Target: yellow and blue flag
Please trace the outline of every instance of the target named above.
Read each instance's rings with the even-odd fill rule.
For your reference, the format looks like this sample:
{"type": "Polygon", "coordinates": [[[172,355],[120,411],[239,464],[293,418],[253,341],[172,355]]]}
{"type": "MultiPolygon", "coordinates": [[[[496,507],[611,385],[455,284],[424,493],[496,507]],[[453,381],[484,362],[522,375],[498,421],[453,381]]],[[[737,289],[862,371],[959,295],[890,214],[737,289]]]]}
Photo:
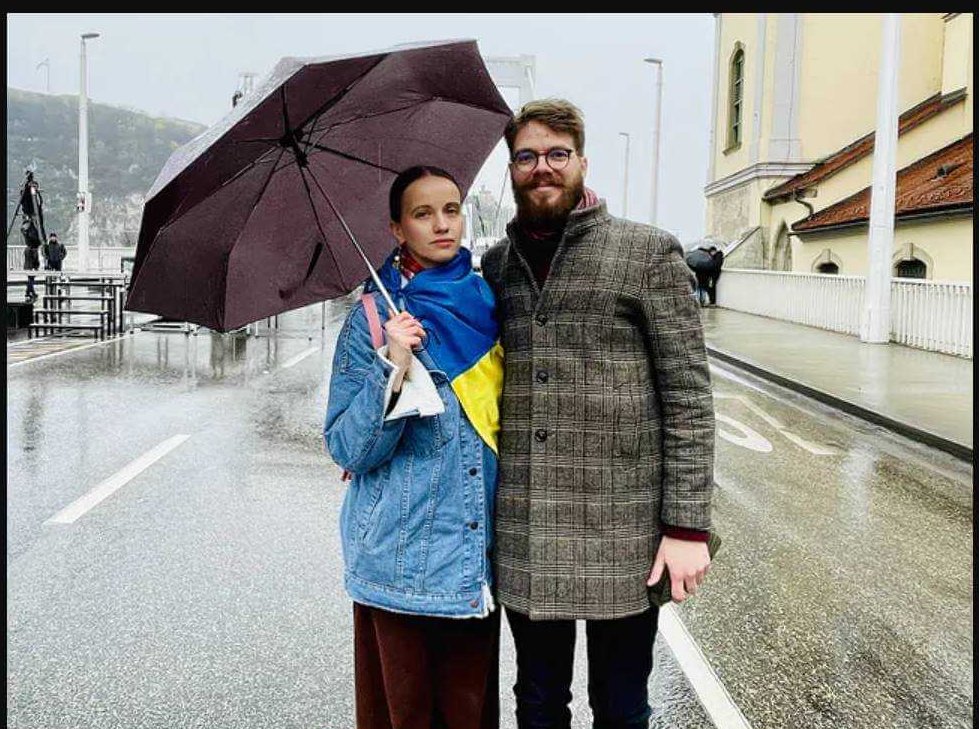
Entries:
{"type": "MultiPolygon", "coordinates": [[[[427,334],[424,347],[438,368],[445,372],[458,399],[471,424],[483,440],[494,452],[498,454],[499,400],[503,382],[503,355],[495,312],[495,297],[487,282],[472,270],[471,253],[463,247],[453,260],[445,264],[419,271],[402,286],[401,272],[394,265],[395,251],[377,273],[393,298],[421,323],[427,334]]],[[[372,290],[373,284],[369,283],[366,290],[372,290]]]]}

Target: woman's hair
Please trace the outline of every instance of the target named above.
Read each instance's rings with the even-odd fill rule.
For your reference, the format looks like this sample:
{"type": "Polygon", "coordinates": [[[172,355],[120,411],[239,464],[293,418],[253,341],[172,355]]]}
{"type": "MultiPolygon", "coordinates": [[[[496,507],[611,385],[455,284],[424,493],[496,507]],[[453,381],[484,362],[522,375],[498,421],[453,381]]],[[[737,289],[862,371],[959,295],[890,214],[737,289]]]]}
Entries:
{"type": "Polygon", "coordinates": [[[404,170],[396,177],[391,186],[389,196],[390,219],[395,222],[400,222],[402,202],[405,190],[414,182],[424,177],[431,176],[440,177],[450,181],[461,191],[461,187],[452,175],[443,169],[433,166],[417,165],[404,170]]]}

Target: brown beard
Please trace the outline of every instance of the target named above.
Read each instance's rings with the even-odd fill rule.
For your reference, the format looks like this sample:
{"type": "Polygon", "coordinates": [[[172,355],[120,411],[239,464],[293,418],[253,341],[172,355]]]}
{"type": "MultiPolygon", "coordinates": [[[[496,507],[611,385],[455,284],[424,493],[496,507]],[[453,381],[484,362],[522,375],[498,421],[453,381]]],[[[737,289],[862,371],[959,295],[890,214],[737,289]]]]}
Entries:
{"type": "Polygon", "coordinates": [[[570,213],[582,198],[584,191],[584,177],[580,174],[574,179],[561,184],[560,180],[547,174],[532,177],[522,185],[513,184],[513,194],[517,209],[517,221],[525,230],[539,234],[548,234],[563,231],[570,213]],[[534,202],[529,193],[539,184],[545,181],[562,187],[562,192],[556,203],[540,205],[534,202]]]}

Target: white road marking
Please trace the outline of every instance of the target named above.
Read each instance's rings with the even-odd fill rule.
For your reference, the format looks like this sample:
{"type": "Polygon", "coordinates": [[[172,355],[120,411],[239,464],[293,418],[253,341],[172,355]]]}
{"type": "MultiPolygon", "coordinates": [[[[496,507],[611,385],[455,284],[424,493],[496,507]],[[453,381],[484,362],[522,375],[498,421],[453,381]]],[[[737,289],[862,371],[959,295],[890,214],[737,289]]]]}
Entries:
{"type": "Polygon", "coordinates": [[[715,413],[716,421],[727,424],[740,431],[741,435],[731,433],[718,427],[717,434],[722,438],[734,444],[762,453],[771,453],[773,444],[760,434],[748,426],[726,415],[719,413],[715,413]]]}
{"type": "Polygon", "coordinates": [[[808,441],[786,430],[783,429],[779,431],[786,438],[805,450],[815,455],[825,456],[832,455],[836,455],[838,451],[830,447],[808,441]]]}
{"type": "Polygon", "coordinates": [[[310,356],[319,350],[315,347],[311,347],[290,359],[281,366],[281,369],[289,368],[297,364],[301,361],[310,356]]]}
{"type": "Polygon", "coordinates": [[[672,603],[660,608],[658,628],[711,720],[718,729],[751,729],[751,725],[745,717],[707,661],[699,647],[687,630],[678,615],[676,607],[672,603]]]}
{"type": "Polygon", "coordinates": [[[738,401],[775,429],[787,439],[796,445],[813,454],[823,456],[837,454],[837,450],[827,446],[809,441],[787,430],[783,424],[745,396],[726,393],[716,393],[714,399],[729,399],[738,401]]]}
{"type": "MultiPolygon", "coordinates": [[[[48,359],[72,352],[76,352],[104,345],[118,342],[126,335],[125,334],[104,340],[63,349],[55,352],[25,359],[18,362],[8,363],[7,367],[11,368],[48,359]]],[[[17,351],[11,352],[8,348],[8,358],[17,351]]]]}
{"type": "Polygon", "coordinates": [[[44,524],[71,524],[111,495],[150,466],[188,439],[189,435],[179,434],[161,443],[128,464],[84,495],[48,519],[44,524]]]}

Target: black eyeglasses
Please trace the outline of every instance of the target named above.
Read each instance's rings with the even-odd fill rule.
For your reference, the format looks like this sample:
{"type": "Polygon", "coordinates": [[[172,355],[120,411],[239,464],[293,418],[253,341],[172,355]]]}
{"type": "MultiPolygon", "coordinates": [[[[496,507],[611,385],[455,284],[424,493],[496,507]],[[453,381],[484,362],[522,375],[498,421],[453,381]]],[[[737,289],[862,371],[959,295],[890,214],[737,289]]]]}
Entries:
{"type": "Polygon", "coordinates": [[[544,157],[548,166],[553,170],[560,170],[566,167],[574,151],[567,148],[555,147],[543,152],[538,152],[528,149],[522,149],[515,152],[511,160],[516,169],[524,173],[529,172],[536,168],[540,157],[544,157]]]}

